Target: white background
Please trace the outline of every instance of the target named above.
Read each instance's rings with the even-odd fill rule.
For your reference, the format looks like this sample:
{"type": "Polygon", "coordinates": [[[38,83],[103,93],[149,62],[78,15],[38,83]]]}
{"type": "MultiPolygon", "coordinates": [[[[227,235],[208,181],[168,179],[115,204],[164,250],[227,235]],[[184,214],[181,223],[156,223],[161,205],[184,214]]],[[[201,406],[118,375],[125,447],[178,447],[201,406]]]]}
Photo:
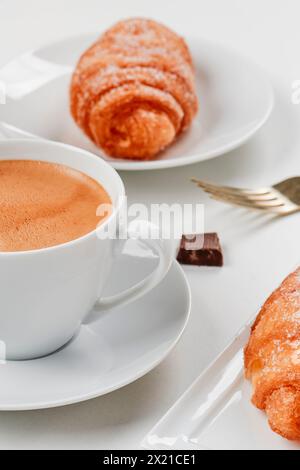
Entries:
{"type": "Polygon", "coordinates": [[[152,373],[135,383],[110,395],[89,402],[60,409],[34,412],[0,413],[0,448],[104,448],[137,448],[144,435],[196,377],[222,349],[248,318],[254,315],[266,296],[299,261],[299,216],[270,222],[259,216],[209,201],[202,193],[189,182],[190,176],[238,185],[266,185],[287,176],[300,174],[300,107],[291,103],[292,82],[300,78],[300,4],[298,0],[80,0],[0,0],[0,65],[21,53],[47,42],[86,31],[100,31],[122,17],[142,15],[160,19],[186,36],[190,33],[230,45],[265,67],[274,85],[276,97],[275,110],[268,124],[247,145],[219,159],[185,168],[142,173],[122,173],[130,200],[136,202],[206,202],[206,229],[219,232],[224,246],[226,265],[222,270],[185,269],[192,288],[193,304],[191,320],[183,339],[167,360],[152,373]]]}

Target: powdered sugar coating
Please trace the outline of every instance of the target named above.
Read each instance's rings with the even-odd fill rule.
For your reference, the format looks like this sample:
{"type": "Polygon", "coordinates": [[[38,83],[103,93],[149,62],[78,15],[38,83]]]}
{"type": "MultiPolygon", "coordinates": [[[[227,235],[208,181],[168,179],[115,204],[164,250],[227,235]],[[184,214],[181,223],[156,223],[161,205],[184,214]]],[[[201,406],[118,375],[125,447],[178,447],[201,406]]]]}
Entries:
{"type": "Polygon", "coordinates": [[[177,135],[189,126],[198,109],[198,103],[195,90],[194,71],[190,54],[184,40],[166,27],[151,20],[137,18],[120,22],[103,34],[99,40],[86,51],[80,59],[73,76],[71,87],[71,111],[76,122],[93,141],[111,155],[126,158],[151,158],[173,141],[177,135]],[[125,87],[130,85],[132,106],[128,100],[124,110],[123,96],[125,87]],[[107,109],[106,126],[102,126],[103,109],[107,109]],[[123,121],[132,112],[131,125],[125,125],[123,121]],[[108,99],[110,103],[110,109],[105,105],[108,99]],[[148,87],[145,95],[143,87],[148,87]],[[101,112],[101,116],[97,116],[97,110],[101,112]],[[125,137],[122,141],[120,133],[125,137]],[[111,99],[113,90],[114,101],[111,99]],[[93,122],[96,117],[97,123],[93,122]]]}
{"type": "Polygon", "coordinates": [[[265,303],[252,329],[251,337],[245,351],[245,360],[246,376],[251,379],[254,387],[253,402],[258,408],[266,409],[273,430],[290,439],[300,439],[300,423],[299,416],[288,409],[290,402],[298,410],[298,404],[300,409],[300,266],[294,273],[290,275],[265,303]],[[273,409],[281,403],[282,409],[273,409]]]}

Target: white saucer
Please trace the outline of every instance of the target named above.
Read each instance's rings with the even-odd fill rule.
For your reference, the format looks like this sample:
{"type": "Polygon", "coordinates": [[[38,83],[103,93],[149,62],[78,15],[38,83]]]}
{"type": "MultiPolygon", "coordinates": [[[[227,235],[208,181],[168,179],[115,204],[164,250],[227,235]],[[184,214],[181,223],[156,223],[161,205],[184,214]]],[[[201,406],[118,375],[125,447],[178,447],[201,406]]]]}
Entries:
{"type": "MultiPolygon", "coordinates": [[[[106,314],[97,322],[90,327],[82,326],[76,337],[65,347],[48,357],[30,361],[0,363],[0,410],[29,410],[55,407],[83,401],[103,395],[118,389],[138,379],[154,368],[168,355],[179,339],[184,330],[188,320],[190,309],[190,292],[184,273],[175,260],[169,273],[162,283],[143,299],[125,308],[112,311],[106,314]]],[[[112,274],[113,286],[104,293],[110,295],[131,285],[153,270],[156,260],[146,257],[137,259],[127,255],[115,266],[112,274]]]]}
{"type": "Polygon", "coordinates": [[[269,117],[273,107],[273,90],[261,69],[247,59],[224,47],[201,39],[187,38],[195,63],[197,75],[197,86],[200,103],[200,112],[191,129],[156,160],[144,162],[138,162],[112,159],[106,156],[84,136],[74,123],[69,113],[69,86],[71,73],[80,55],[96,38],[97,34],[89,34],[60,41],[26,53],[12,61],[0,70],[0,79],[5,85],[7,97],[6,106],[0,106],[0,120],[33,134],[47,139],[59,141],[81,147],[103,156],[117,170],[147,170],[181,166],[209,159],[223,154],[241,145],[257,132],[269,117]]]}

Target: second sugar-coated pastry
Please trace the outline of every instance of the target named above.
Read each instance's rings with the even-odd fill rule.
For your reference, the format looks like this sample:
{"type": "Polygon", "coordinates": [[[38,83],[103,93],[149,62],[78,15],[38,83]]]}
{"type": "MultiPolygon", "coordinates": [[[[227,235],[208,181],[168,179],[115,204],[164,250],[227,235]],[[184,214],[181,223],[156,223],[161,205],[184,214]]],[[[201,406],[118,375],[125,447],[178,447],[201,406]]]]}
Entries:
{"type": "Polygon", "coordinates": [[[190,53],[184,40],[168,28],[152,20],[136,18],[119,22],[100,37],[98,41],[85,52],[80,59],[73,76],[71,86],[71,112],[76,122],[86,135],[108,154],[114,157],[130,159],[151,159],[172,143],[181,132],[189,127],[198,109],[198,104],[195,88],[194,70],[190,53]]]}
{"type": "Polygon", "coordinates": [[[300,440],[300,267],[293,274],[289,276],[267,301],[261,311],[252,329],[252,333],[248,344],[245,350],[245,359],[246,377],[252,381],[254,392],[252,401],[256,407],[266,411],[271,428],[280,435],[291,440],[300,440]]]}

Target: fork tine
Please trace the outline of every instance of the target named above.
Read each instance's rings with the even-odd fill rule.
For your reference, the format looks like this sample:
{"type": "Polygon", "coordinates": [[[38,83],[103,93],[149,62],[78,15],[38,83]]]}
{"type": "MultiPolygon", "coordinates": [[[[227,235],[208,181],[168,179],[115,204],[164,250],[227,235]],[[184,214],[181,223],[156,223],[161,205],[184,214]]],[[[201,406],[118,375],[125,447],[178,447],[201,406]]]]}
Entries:
{"type": "Polygon", "coordinates": [[[219,201],[243,207],[248,207],[248,208],[264,210],[269,211],[282,211],[285,205],[280,200],[274,201],[256,201],[252,200],[252,201],[245,199],[233,197],[223,196],[213,193],[209,193],[212,198],[219,201]]]}
{"type": "Polygon", "coordinates": [[[221,186],[199,180],[192,178],[192,182],[196,183],[199,187],[205,190],[208,189],[208,190],[221,192],[225,194],[233,194],[231,195],[240,194],[252,196],[266,196],[270,194],[272,190],[272,188],[262,188],[255,190],[253,190],[245,188],[236,188],[228,186],[221,186]]]}
{"type": "Polygon", "coordinates": [[[207,194],[216,196],[222,199],[234,200],[251,204],[255,204],[256,203],[261,205],[270,206],[274,206],[283,205],[284,201],[278,196],[270,193],[270,196],[266,197],[261,197],[260,195],[256,196],[252,195],[251,196],[243,194],[234,194],[224,193],[221,191],[204,190],[207,194]]]}
{"type": "Polygon", "coordinates": [[[268,194],[252,194],[240,192],[233,193],[229,192],[225,192],[221,190],[216,190],[209,188],[204,189],[202,190],[209,194],[215,194],[220,196],[221,197],[228,197],[237,198],[248,201],[267,202],[277,201],[279,198],[278,194],[273,193],[271,192],[268,194]]]}
{"type": "MultiPolygon", "coordinates": [[[[235,188],[227,186],[221,186],[199,180],[194,178],[191,180],[195,183],[214,199],[220,201],[242,207],[261,210],[279,215],[286,215],[300,211],[300,205],[292,201],[290,197],[286,195],[287,190],[283,191],[281,186],[278,185],[271,187],[262,188],[254,190],[243,188],[235,188]]],[[[300,178],[297,178],[297,182],[299,185],[300,178]]],[[[286,181],[282,183],[288,183],[286,181]]]]}

